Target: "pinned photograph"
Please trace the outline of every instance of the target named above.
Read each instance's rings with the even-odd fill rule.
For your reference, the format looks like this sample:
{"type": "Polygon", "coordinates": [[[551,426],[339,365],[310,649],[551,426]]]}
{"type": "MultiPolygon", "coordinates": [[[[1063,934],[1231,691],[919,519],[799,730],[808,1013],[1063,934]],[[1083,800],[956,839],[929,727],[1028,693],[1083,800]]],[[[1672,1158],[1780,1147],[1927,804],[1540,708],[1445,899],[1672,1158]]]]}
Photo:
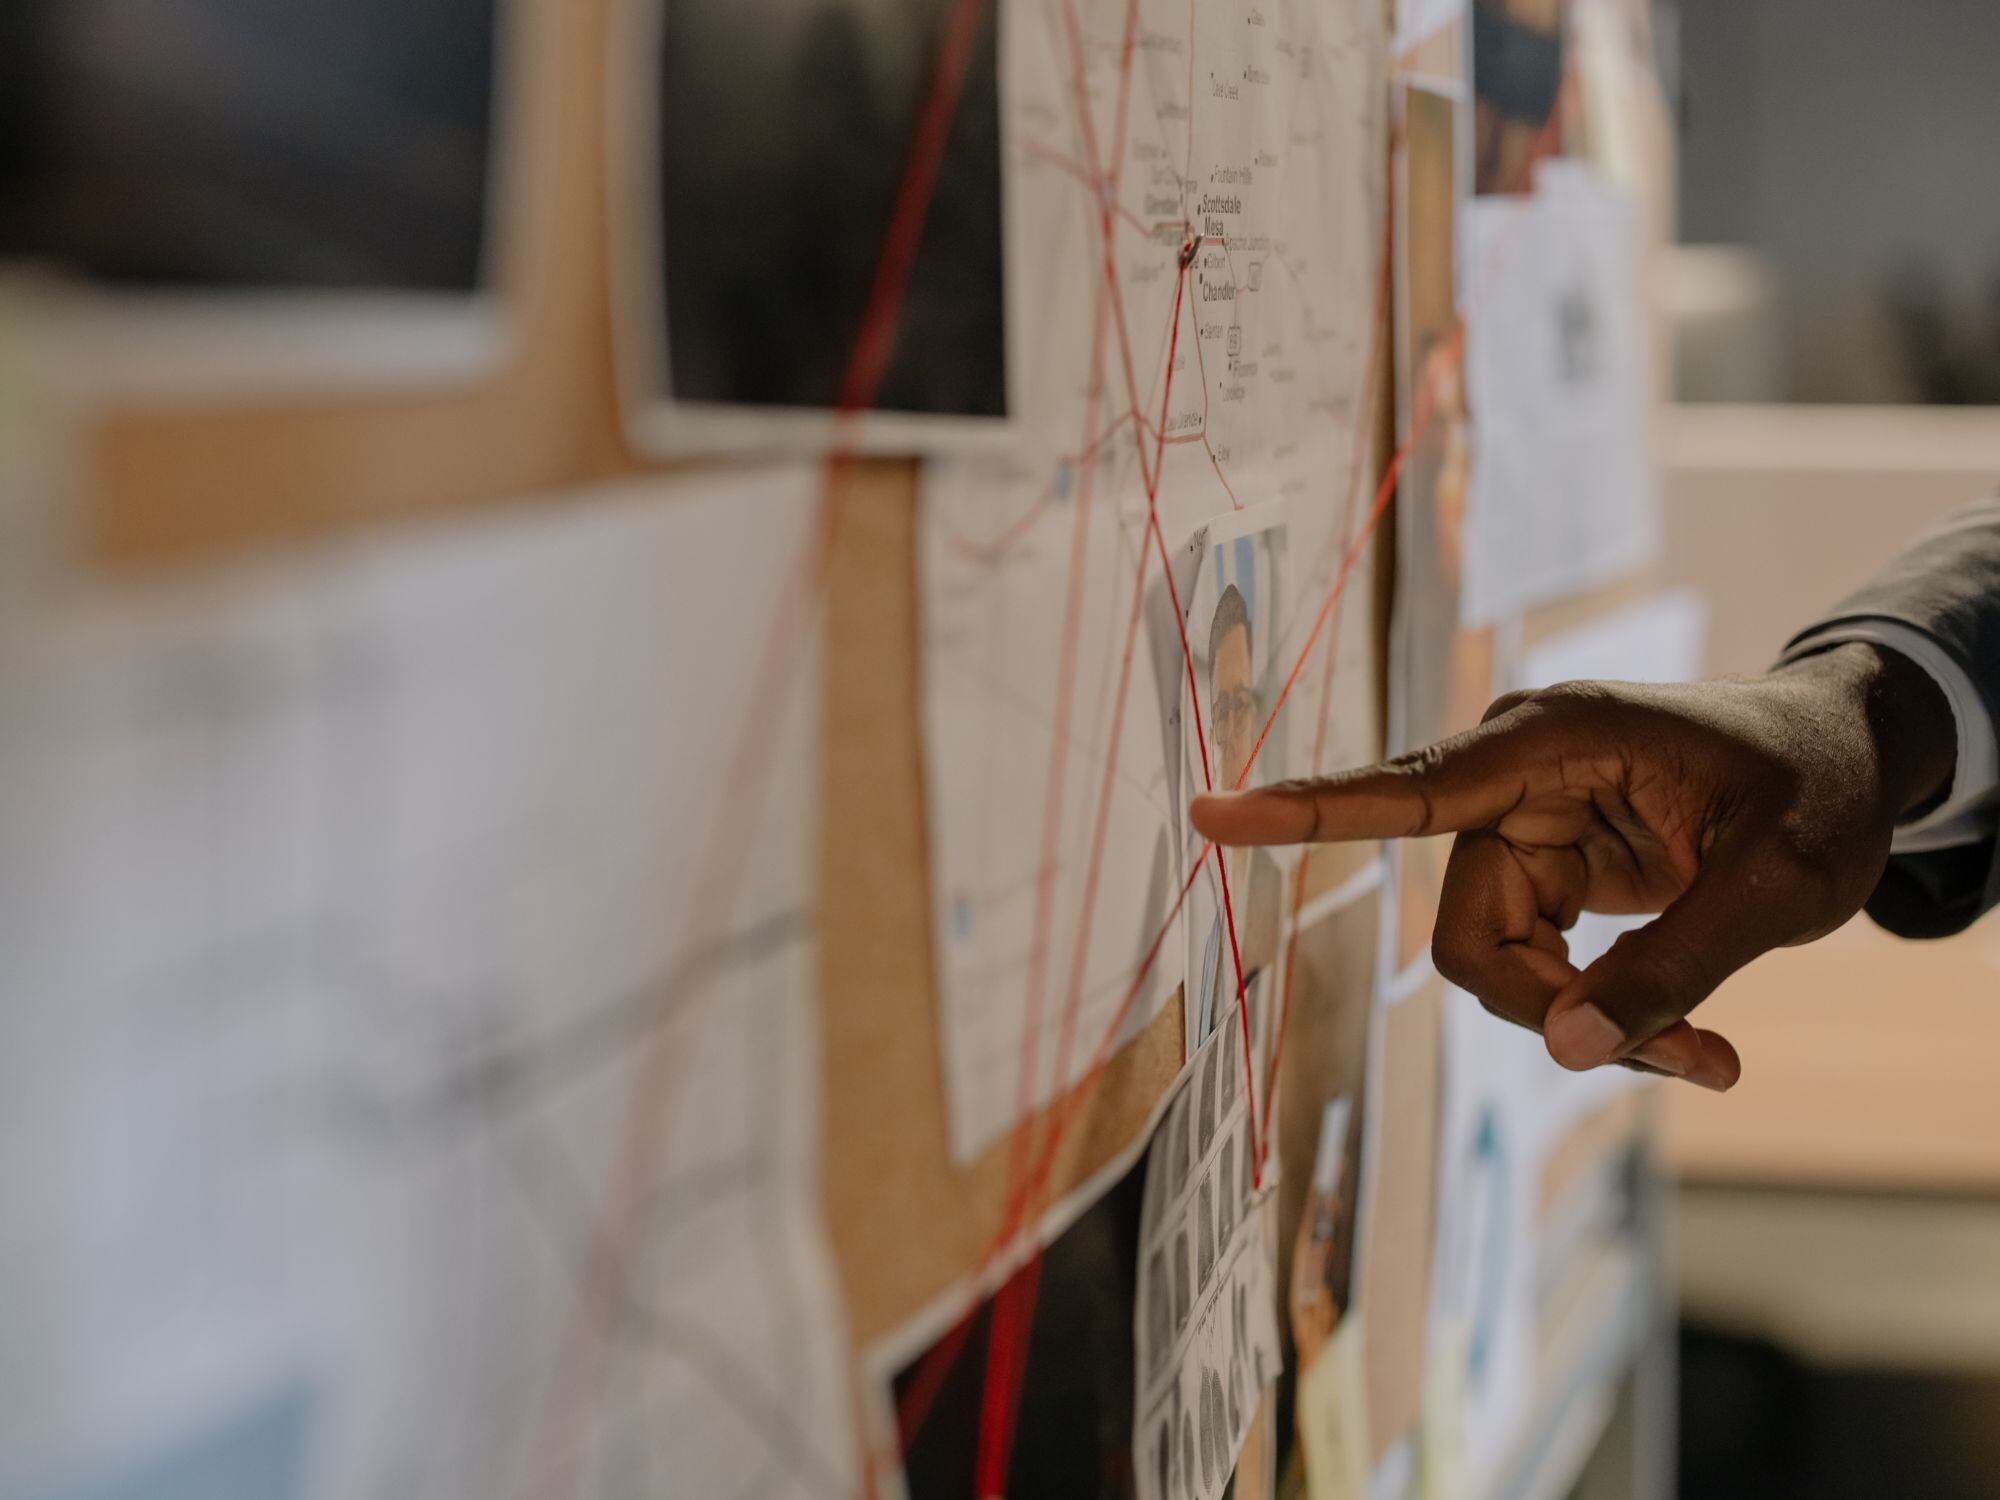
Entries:
{"type": "Polygon", "coordinates": [[[1549,124],[1563,103],[1563,84],[1567,55],[1565,32],[1567,0],[1472,0],[1472,73],[1475,96],[1474,192],[1479,195],[1528,193],[1532,188],[1533,161],[1551,145],[1546,137],[1563,126],[1549,124]]]}
{"type": "Polygon", "coordinates": [[[1287,1346],[1277,1405],[1292,1410],[1294,1420],[1280,1431],[1277,1457],[1281,1493],[1339,1500],[1362,1493],[1348,1484],[1348,1460],[1363,1443],[1355,1370],[1359,1294],[1357,1264],[1367,1225],[1367,1163],[1374,1125],[1369,1098],[1376,1084],[1371,1071],[1380,893],[1378,881],[1352,899],[1313,918],[1290,938],[1278,1004],[1287,1017],[1273,1113],[1274,1151],[1285,1166],[1275,1190],[1279,1288],[1284,1298],[1281,1331],[1287,1346]]]}
{"type": "MultiPolygon", "coordinates": [[[[1192,790],[1229,790],[1283,780],[1287,740],[1282,696],[1289,665],[1276,647],[1289,608],[1289,550],[1284,507],[1275,501],[1230,514],[1201,529],[1188,545],[1198,564],[1187,607],[1187,639],[1195,691],[1183,705],[1184,784],[1192,790]]],[[[1187,834],[1188,858],[1205,860],[1187,897],[1186,915],[1189,944],[1186,1045],[1190,1058],[1238,1006],[1239,993],[1247,997],[1277,956],[1286,887],[1276,857],[1263,847],[1211,851],[1190,829],[1187,834]]]]}
{"type": "MultiPolygon", "coordinates": [[[[1157,1324],[1172,1338],[1159,1297],[1158,1271],[1165,1242],[1147,1245],[1148,1275],[1139,1276],[1141,1201],[1156,1148],[1125,1170],[1101,1196],[1049,1242],[1039,1261],[979,1300],[966,1317],[912,1348],[903,1345],[883,1370],[889,1432],[884,1434],[883,1452],[901,1451],[901,1473],[885,1467],[881,1490],[916,1500],[995,1500],[982,1491],[978,1460],[996,1337],[1011,1335],[1017,1392],[1003,1491],[1006,1500],[1041,1500],[1047,1496],[1090,1495],[1129,1500],[1135,1390],[1146,1359],[1164,1360],[1149,1333],[1135,1334],[1135,1321],[1157,1324]],[[1032,1281],[1031,1302],[1019,1293],[1032,1281]]],[[[1190,1295],[1183,1260],[1174,1271],[1177,1318],[1190,1295]]]]}
{"type": "MultiPolygon", "coordinates": [[[[1192,1114],[1203,1123],[1202,1148],[1184,1176],[1172,1172],[1173,1161],[1155,1149],[1148,1154],[1143,1220],[1162,1241],[1170,1232],[1180,1244],[1191,1225],[1198,1255],[1188,1296],[1176,1285],[1174,1319],[1162,1350],[1157,1319],[1135,1315],[1133,1333],[1139,1353],[1131,1458],[1138,1500],[1214,1500],[1243,1491],[1237,1483],[1239,1453],[1249,1462],[1247,1445],[1281,1363],[1268,1225],[1270,1196],[1253,1185],[1250,1144],[1252,1129],[1244,1093],[1234,1094],[1212,1132],[1208,1130],[1208,1066],[1226,1061],[1241,1067],[1242,1053],[1229,1051],[1226,1033],[1209,1040],[1200,1067],[1185,1072],[1160,1127],[1169,1140],[1188,1131],[1192,1114]]],[[[1140,1308],[1151,1306],[1156,1261],[1148,1244],[1136,1291],[1140,1308]]],[[[1262,1473],[1269,1448],[1259,1441],[1255,1464],[1262,1473]]]]}
{"type": "Polygon", "coordinates": [[[1006,433],[1010,410],[1003,239],[1002,121],[999,82],[1000,6],[982,6],[969,37],[955,33],[963,9],[945,0],[789,0],[754,6],[715,0],[626,0],[625,77],[614,81],[612,118],[615,299],[623,402],[634,443],[652,453],[719,451],[785,440],[809,448],[835,439],[898,452],[992,442],[1006,433]]]}
{"type": "Polygon", "coordinates": [[[490,367],[505,345],[495,284],[511,77],[509,0],[347,0],[304,7],[233,0],[10,0],[0,71],[7,147],[0,154],[0,269],[27,269],[48,282],[64,370],[92,394],[185,398],[333,382],[462,378],[490,367]]]}

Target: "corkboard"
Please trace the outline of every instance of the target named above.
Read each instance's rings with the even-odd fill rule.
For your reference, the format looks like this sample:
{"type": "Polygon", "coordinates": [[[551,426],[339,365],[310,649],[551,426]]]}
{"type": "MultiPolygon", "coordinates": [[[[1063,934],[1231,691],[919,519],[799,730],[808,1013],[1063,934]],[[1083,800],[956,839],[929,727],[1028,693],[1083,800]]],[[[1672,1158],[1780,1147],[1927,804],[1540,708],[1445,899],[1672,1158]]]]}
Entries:
{"type": "MultiPolygon", "coordinates": [[[[508,128],[517,156],[508,169],[500,285],[513,336],[503,363],[488,376],[453,387],[95,409],[85,415],[81,499],[86,563],[114,574],[329,538],[388,521],[552,500],[651,466],[625,443],[618,421],[606,215],[604,73],[617,0],[522,0],[508,128]]],[[[823,942],[827,1211],[857,1345],[879,1338],[979,1264],[999,1228],[1012,1142],[1000,1142],[963,1170],[949,1159],[932,953],[918,708],[914,463],[863,465],[852,480],[828,587],[823,942]]],[[[1056,1106],[1025,1128],[1040,1133],[1057,1110],[1074,1112],[1047,1191],[1061,1197],[1127,1146],[1179,1069],[1182,1024],[1177,1001],[1109,1062],[1085,1099],[1056,1106]]],[[[1376,854],[1372,846],[1329,851],[1311,861],[1307,898],[1340,885],[1376,854]]],[[[1387,548],[1377,547],[1356,577],[1386,577],[1387,548]]],[[[1382,380],[1378,417],[1387,431],[1389,382],[1382,380]]]]}
{"type": "MultiPolygon", "coordinates": [[[[514,337],[499,368],[462,386],[92,412],[86,424],[81,496],[87,561],[118,572],[323,538],[395,519],[468,513],[532,498],[541,503],[650,466],[626,445],[618,425],[606,218],[604,79],[615,0],[516,0],[523,37],[512,103],[519,157],[511,172],[501,282],[514,337]]],[[[978,1266],[999,1232],[1014,1140],[998,1142],[966,1168],[950,1160],[930,923],[929,847],[922,790],[915,464],[885,461],[857,468],[848,486],[827,585],[820,950],[825,1074],[824,1194],[828,1225],[857,1350],[889,1334],[978,1266]]],[[[1437,993],[1430,989],[1386,1012],[1380,1180],[1363,1254],[1375,1453],[1415,1420],[1433,1211],[1438,1026],[1437,993]]],[[[1071,1191],[1131,1144],[1181,1064],[1182,1014],[1177,1000],[1110,1060],[1095,1082],[1021,1127],[1035,1145],[1057,1113],[1072,1116],[1045,1193],[1052,1200],[1071,1191]]],[[[1381,724],[1392,525],[1355,576],[1376,581],[1372,690],[1381,724]]],[[[1304,886],[1308,900],[1339,886],[1379,851],[1358,846],[1315,854],[1304,886]]],[[[1456,27],[1403,65],[1457,77],[1463,37],[1456,27]]],[[[1378,381],[1378,452],[1387,452],[1393,420],[1387,374],[1378,381]]]]}
{"type": "MultiPolygon", "coordinates": [[[[604,75],[616,0],[520,0],[514,135],[522,150],[512,170],[501,284],[516,335],[504,364],[488,378],[452,389],[94,411],[85,426],[83,507],[87,559],[102,570],[122,571],[323,538],[389,519],[470,512],[531,497],[538,502],[649,466],[626,445],[618,425],[606,218],[604,75]]],[[[823,947],[827,1210],[857,1344],[876,1339],[978,1264],[1000,1224],[1011,1143],[1000,1142],[966,1170],[948,1159],[932,950],[917,690],[916,466],[894,461],[860,467],[850,485],[828,588],[823,947]]],[[[1071,1123],[1051,1174],[1050,1192],[1064,1194],[1128,1144],[1180,1067],[1181,1019],[1177,1001],[1111,1060],[1071,1123]]]]}

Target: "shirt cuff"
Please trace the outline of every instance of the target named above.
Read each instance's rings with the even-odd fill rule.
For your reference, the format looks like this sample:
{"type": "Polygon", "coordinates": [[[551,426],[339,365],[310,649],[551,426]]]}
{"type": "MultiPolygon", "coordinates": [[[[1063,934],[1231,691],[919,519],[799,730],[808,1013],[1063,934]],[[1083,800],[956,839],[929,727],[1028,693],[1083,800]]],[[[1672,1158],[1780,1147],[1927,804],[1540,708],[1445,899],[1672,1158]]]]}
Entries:
{"type": "Polygon", "coordinates": [[[1922,816],[1899,825],[1892,836],[1891,855],[1914,854],[1983,842],[1993,837],[2000,824],[2000,749],[1991,715],[1967,673],[1935,640],[1918,630],[1895,621],[1874,618],[1833,623],[1794,642],[1784,655],[1787,662],[1850,641],[1863,641],[1895,652],[1918,665],[1938,686],[1950,705],[1956,725],[1957,754],[1952,783],[1943,802],[1922,816]]]}

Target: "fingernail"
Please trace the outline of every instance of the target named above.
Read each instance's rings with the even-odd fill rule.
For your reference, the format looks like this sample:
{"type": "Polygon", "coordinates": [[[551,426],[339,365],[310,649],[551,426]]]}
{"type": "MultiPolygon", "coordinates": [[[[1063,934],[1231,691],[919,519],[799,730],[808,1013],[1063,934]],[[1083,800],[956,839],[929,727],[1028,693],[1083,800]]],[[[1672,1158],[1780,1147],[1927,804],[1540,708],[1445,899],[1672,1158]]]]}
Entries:
{"type": "Polygon", "coordinates": [[[1727,1093],[1733,1086],[1735,1081],[1705,1068],[1700,1068],[1685,1075],[1687,1081],[1706,1090],[1718,1093],[1727,1093]]]}
{"type": "Polygon", "coordinates": [[[1685,1076],[1673,1072],[1665,1067],[1643,1061],[1636,1057],[1627,1057],[1619,1061],[1618,1066],[1643,1075],[1655,1077],[1678,1077],[1685,1076]]]}
{"type": "Polygon", "coordinates": [[[1643,1069],[1674,1078],[1685,1078],[1689,1076],[1688,1070],[1679,1058],[1662,1051],[1643,1049],[1625,1061],[1643,1069]]]}
{"type": "Polygon", "coordinates": [[[1589,1069],[1609,1061],[1624,1047],[1625,1040],[1622,1030],[1602,1011],[1593,1004],[1585,1002],[1549,1022],[1545,1034],[1549,1051],[1559,1064],[1573,1070],[1589,1069]]]}

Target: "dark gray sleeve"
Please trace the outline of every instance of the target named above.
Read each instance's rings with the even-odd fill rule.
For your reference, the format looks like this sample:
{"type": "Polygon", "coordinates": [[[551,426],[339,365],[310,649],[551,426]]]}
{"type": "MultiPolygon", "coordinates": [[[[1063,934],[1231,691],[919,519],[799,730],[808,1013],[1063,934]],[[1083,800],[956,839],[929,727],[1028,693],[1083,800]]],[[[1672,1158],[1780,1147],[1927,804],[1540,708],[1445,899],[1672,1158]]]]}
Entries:
{"type": "MultiPolygon", "coordinates": [[[[1785,651],[1786,660],[1812,649],[1814,638],[1841,624],[1872,620],[1897,622],[1925,634],[1956,662],[1976,688],[1992,723],[2000,726],[2000,495],[1958,512],[1903,551],[1869,583],[1792,640],[1785,651]]],[[[1905,937],[1937,937],[1959,932],[2000,901],[2000,865],[1996,865],[1996,840],[1892,858],[1865,910],[1883,928],[1905,937]]]]}

